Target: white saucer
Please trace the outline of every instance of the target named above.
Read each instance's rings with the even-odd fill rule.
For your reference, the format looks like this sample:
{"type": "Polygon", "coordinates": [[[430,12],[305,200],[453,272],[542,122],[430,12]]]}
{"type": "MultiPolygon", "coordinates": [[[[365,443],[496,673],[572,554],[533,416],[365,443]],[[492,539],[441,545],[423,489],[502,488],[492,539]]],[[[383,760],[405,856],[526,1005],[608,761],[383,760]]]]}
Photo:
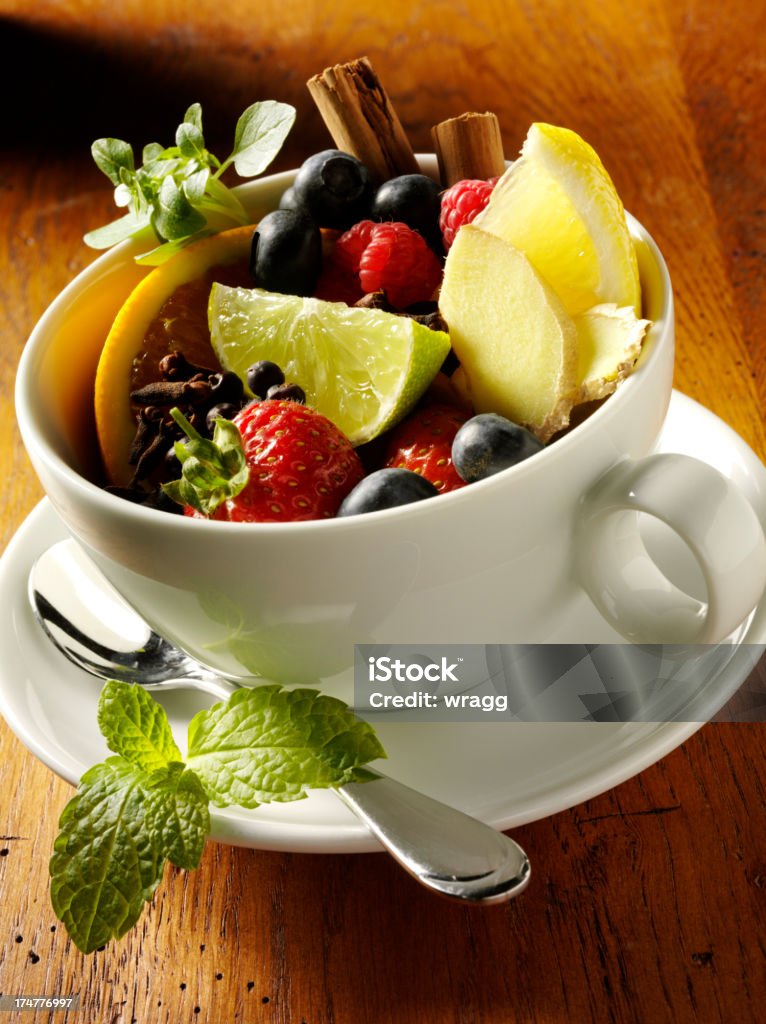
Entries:
{"type": "MultiPolygon", "coordinates": [[[[504,830],[553,814],[592,797],[637,774],[681,744],[700,727],[700,723],[480,723],[476,724],[396,723],[382,721],[377,729],[388,754],[387,773],[504,830]]],[[[96,724],[96,706],[101,683],[66,661],[44,637],[27,606],[26,579],[37,554],[68,534],[46,499],[27,517],[0,561],[0,710],[17,736],[41,760],[63,778],[75,784],[84,770],[109,754],[96,724]]],[[[361,852],[379,849],[362,824],[329,792],[313,792],[306,800],[251,810],[212,811],[213,838],[253,848],[322,852],[361,852]]],[[[718,418],[687,397],[674,392],[658,450],[684,452],[710,463],[739,484],[766,525],[766,470],[745,443],[718,418]]],[[[752,662],[734,657],[720,676],[706,682],[706,707],[713,714],[743,682],[752,662]]],[[[162,697],[181,749],[185,749],[185,730],[190,716],[211,702],[207,696],[178,690],[162,697]]],[[[766,599],[737,637],[739,643],[766,643],[766,599]]]]}

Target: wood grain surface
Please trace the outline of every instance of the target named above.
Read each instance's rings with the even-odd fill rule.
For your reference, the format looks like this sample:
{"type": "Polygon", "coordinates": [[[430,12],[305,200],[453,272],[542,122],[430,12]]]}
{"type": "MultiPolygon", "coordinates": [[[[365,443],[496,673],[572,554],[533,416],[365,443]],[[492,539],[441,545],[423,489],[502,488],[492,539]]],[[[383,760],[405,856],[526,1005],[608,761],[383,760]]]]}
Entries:
{"type": "MultiPolygon", "coordinates": [[[[329,142],[305,91],[305,79],[327,65],[368,53],[383,80],[416,149],[428,149],[430,125],[468,109],[496,111],[511,156],[535,119],[574,127],[597,148],[629,209],[649,228],[666,255],[677,292],[677,386],[729,422],[763,458],[766,453],[766,346],[764,342],[766,203],[763,191],[766,9],[763,4],[706,0],[582,0],[441,0],[321,3],[316,0],[217,0],[103,3],[90,0],[0,0],[3,112],[0,187],[2,342],[0,349],[0,550],[42,494],[20,443],[11,404],[15,367],[28,332],[51,299],[93,256],[80,237],[111,215],[109,190],[87,157],[90,140],[109,133],[138,143],[169,135],[189,102],[202,101],[213,147],[227,145],[237,113],[256,98],[273,97],[296,104],[300,119],[278,166],[290,166],[329,142]]],[[[80,993],[82,1010],[67,1019],[104,1024],[244,1021],[274,1024],[485,1024],[762,1022],[766,1003],[766,735],[763,724],[711,724],[662,762],[597,799],[514,832],[534,862],[534,880],[524,897],[504,908],[466,909],[429,897],[383,856],[316,856],[257,852],[210,844],[197,873],[171,870],[135,932],[86,959],[71,946],[49,907],[47,867],[58,815],[73,791],[34,759],[0,722],[0,993],[80,993]]],[[[9,1019],[48,1021],[53,1015],[27,1013],[9,1019]]]]}

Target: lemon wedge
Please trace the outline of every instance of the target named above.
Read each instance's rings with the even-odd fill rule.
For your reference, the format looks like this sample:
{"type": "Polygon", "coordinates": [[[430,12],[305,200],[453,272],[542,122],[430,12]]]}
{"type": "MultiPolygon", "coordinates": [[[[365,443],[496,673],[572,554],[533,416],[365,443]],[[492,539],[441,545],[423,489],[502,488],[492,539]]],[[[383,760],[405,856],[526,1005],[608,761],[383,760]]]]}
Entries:
{"type": "Polygon", "coordinates": [[[640,316],[640,285],[635,250],[627,226],[624,208],[610,177],[594,149],[572,130],[535,122],[529,131],[520,156],[500,179],[485,210],[473,221],[476,226],[509,242],[525,254],[534,267],[558,295],[568,313],[573,316],[604,302],[630,308],[640,316]]]}
{"type": "Polygon", "coordinates": [[[377,310],[254,289],[235,288],[214,284],[208,307],[211,340],[222,367],[238,374],[246,384],[247,368],[265,358],[278,364],[289,381],[299,384],[305,392],[307,403],[336,424],[355,446],[372,439],[406,415],[431,383],[449,351],[451,341],[446,333],[430,329],[409,318],[377,310]]]}

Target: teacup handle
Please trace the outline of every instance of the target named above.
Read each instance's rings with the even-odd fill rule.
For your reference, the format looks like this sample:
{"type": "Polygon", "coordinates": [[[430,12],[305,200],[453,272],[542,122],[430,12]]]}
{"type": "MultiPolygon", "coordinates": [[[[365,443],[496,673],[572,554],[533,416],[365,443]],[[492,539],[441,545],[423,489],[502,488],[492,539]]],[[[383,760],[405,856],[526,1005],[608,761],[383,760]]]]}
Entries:
{"type": "Polygon", "coordinates": [[[603,616],[627,639],[641,643],[719,643],[745,620],[762,596],[766,584],[766,539],[756,512],[741,491],[717,470],[694,458],[679,454],[664,453],[618,463],[603,475],[583,498],[577,526],[577,570],[580,582],[603,616]],[[707,603],[694,599],[669,581],[647,553],[638,530],[636,512],[644,512],[668,524],[686,544],[700,565],[707,589],[707,603]]]}

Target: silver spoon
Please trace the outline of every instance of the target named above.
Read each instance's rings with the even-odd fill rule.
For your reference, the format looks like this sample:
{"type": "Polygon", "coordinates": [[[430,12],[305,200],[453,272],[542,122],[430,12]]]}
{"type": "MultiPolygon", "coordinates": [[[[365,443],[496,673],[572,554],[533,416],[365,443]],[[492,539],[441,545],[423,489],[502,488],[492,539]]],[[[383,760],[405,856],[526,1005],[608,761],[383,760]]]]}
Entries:
{"type": "MultiPolygon", "coordinates": [[[[50,640],[69,660],[96,677],[136,682],[150,690],[196,687],[224,700],[241,686],[235,681],[216,676],[152,630],[142,618],[111,585],[76,543],[69,540],[56,543],[39,557],[29,575],[28,594],[34,614],[50,640]]],[[[367,826],[399,864],[427,888],[460,900],[484,904],[505,902],[525,889],[531,875],[527,855],[514,841],[484,823],[372,770],[373,781],[338,786],[336,793],[367,826]]]]}

